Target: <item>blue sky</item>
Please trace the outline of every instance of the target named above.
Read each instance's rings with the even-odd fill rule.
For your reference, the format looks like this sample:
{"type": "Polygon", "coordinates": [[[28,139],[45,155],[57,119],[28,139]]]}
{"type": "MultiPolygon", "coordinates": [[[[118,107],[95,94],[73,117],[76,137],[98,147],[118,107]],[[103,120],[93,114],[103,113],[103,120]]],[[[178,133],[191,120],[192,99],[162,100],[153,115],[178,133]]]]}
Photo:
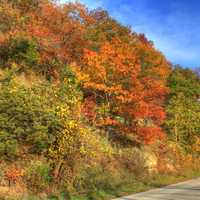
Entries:
{"type": "MultiPolygon", "coordinates": [[[[175,64],[180,64],[186,67],[195,67],[200,66],[200,0],[80,0],[78,1],[84,4],[91,9],[94,8],[101,7],[107,10],[111,16],[115,18],[119,21],[125,25],[130,25],[134,31],[140,33],[144,33],[148,38],[154,42],[155,47],[164,53],[168,60],[175,64]]],[[[67,2],[69,0],[60,0],[63,2],[67,2]]]]}

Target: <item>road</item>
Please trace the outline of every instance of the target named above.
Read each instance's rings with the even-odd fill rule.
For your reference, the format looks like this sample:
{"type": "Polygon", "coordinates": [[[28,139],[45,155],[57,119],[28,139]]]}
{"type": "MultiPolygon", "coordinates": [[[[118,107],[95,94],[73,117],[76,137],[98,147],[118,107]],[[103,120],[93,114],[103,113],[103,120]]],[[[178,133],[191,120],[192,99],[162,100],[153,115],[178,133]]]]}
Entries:
{"type": "Polygon", "coordinates": [[[196,179],[180,183],[168,186],[163,188],[150,190],[150,191],[140,193],[133,195],[128,196],[119,198],[114,200],[200,200],[200,178],[196,179]]]}

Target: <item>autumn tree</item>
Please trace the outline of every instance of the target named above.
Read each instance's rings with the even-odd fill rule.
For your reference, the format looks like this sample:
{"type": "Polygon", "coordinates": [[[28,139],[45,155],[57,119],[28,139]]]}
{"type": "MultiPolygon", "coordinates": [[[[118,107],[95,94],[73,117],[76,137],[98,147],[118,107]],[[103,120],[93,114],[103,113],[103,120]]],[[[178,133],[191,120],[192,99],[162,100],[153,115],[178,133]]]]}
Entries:
{"type": "Polygon", "coordinates": [[[106,11],[99,9],[90,11],[83,5],[79,3],[69,3],[61,6],[52,1],[48,1],[44,0],[40,1],[34,0],[24,1],[4,0],[1,6],[4,7],[2,15],[8,23],[3,22],[2,31],[0,54],[2,58],[1,68],[15,68],[18,73],[32,71],[44,76],[46,79],[55,81],[55,83],[59,83],[59,75],[65,65],[70,64],[74,65],[82,82],[82,87],[84,95],[82,110],[93,122],[92,123],[107,130],[113,135],[120,132],[125,135],[133,135],[135,140],[149,143],[164,135],[161,128],[165,115],[163,104],[167,91],[166,84],[166,80],[170,70],[170,66],[163,55],[154,48],[152,42],[148,41],[144,35],[138,35],[128,27],[122,25],[108,15],[106,11]]]}
{"type": "MultiPolygon", "coordinates": [[[[170,65],[162,55],[154,49],[151,43],[146,40],[145,42],[130,32],[129,32],[124,36],[130,38],[129,43],[114,37],[111,39],[106,41],[101,44],[100,48],[94,51],[93,46],[90,51],[86,48],[82,66],[77,73],[83,84],[83,88],[86,98],[90,98],[92,96],[98,107],[96,125],[109,127],[116,132],[126,134],[134,136],[134,140],[143,141],[150,143],[156,139],[164,137],[164,134],[160,127],[165,117],[165,112],[163,106],[163,102],[167,93],[166,80],[170,71],[170,65]]],[[[102,34],[108,34],[103,32],[102,34]]]]}

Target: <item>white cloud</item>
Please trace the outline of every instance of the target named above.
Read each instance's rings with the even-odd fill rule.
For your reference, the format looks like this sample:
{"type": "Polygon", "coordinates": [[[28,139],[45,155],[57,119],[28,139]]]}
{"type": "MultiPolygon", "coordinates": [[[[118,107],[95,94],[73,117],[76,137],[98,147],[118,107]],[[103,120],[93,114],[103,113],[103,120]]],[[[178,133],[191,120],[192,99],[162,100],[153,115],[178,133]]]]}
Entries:
{"type": "Polygon", "coordinates": [[[102,6],[103,4],[102,0],[61,0],[62,3],[71,2],[79,2],[84,4],[91,9],[94,9],[102,6]]]}
{"type": "Polygon", "coordinates": [[[200,48],[200,34],[198,34],[200,31],[199,23],[200,21],[200,15],[196,15],[195,13],[187,12],[187,10],[184,10],[185,12],[179,7],[163,16],[158,14],[157,11],[149,9],[150,10],[139,7],[133,8],[127,5],[123,5],[120,10],[116,10],[111,14],[122,22],[126,24],[131,24],[135,32],[145,33],[148,38],[154,42],[156,48],[163,52],[170,61],[174,63],[178,63],[194,67],[196,65],[200,65],[200,60],[199,56],[200,48]]]}

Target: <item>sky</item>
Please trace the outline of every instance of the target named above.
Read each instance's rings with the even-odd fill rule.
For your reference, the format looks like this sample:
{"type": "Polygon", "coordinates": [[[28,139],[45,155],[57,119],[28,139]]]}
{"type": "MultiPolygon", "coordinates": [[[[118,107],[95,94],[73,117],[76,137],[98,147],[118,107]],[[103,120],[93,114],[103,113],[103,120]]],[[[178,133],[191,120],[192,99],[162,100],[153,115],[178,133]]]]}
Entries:
{"type": "MultiPolygon", "coordinates": [[[[200,65],[200,0],[80,0],[78,1],[84,4],[91,9],[100,7],[106,9],[112,17],[113,17],[123,24],[131,26],[133,31],[140,33],[144,33],[148,39],[152,41],[157,49],[164,53],[168,60],[174,64],[179,64],[185,67],[199,67],[200,65]]],[[[69,0],[60,0],[63,2],[67,2],[69,0]]]]}

